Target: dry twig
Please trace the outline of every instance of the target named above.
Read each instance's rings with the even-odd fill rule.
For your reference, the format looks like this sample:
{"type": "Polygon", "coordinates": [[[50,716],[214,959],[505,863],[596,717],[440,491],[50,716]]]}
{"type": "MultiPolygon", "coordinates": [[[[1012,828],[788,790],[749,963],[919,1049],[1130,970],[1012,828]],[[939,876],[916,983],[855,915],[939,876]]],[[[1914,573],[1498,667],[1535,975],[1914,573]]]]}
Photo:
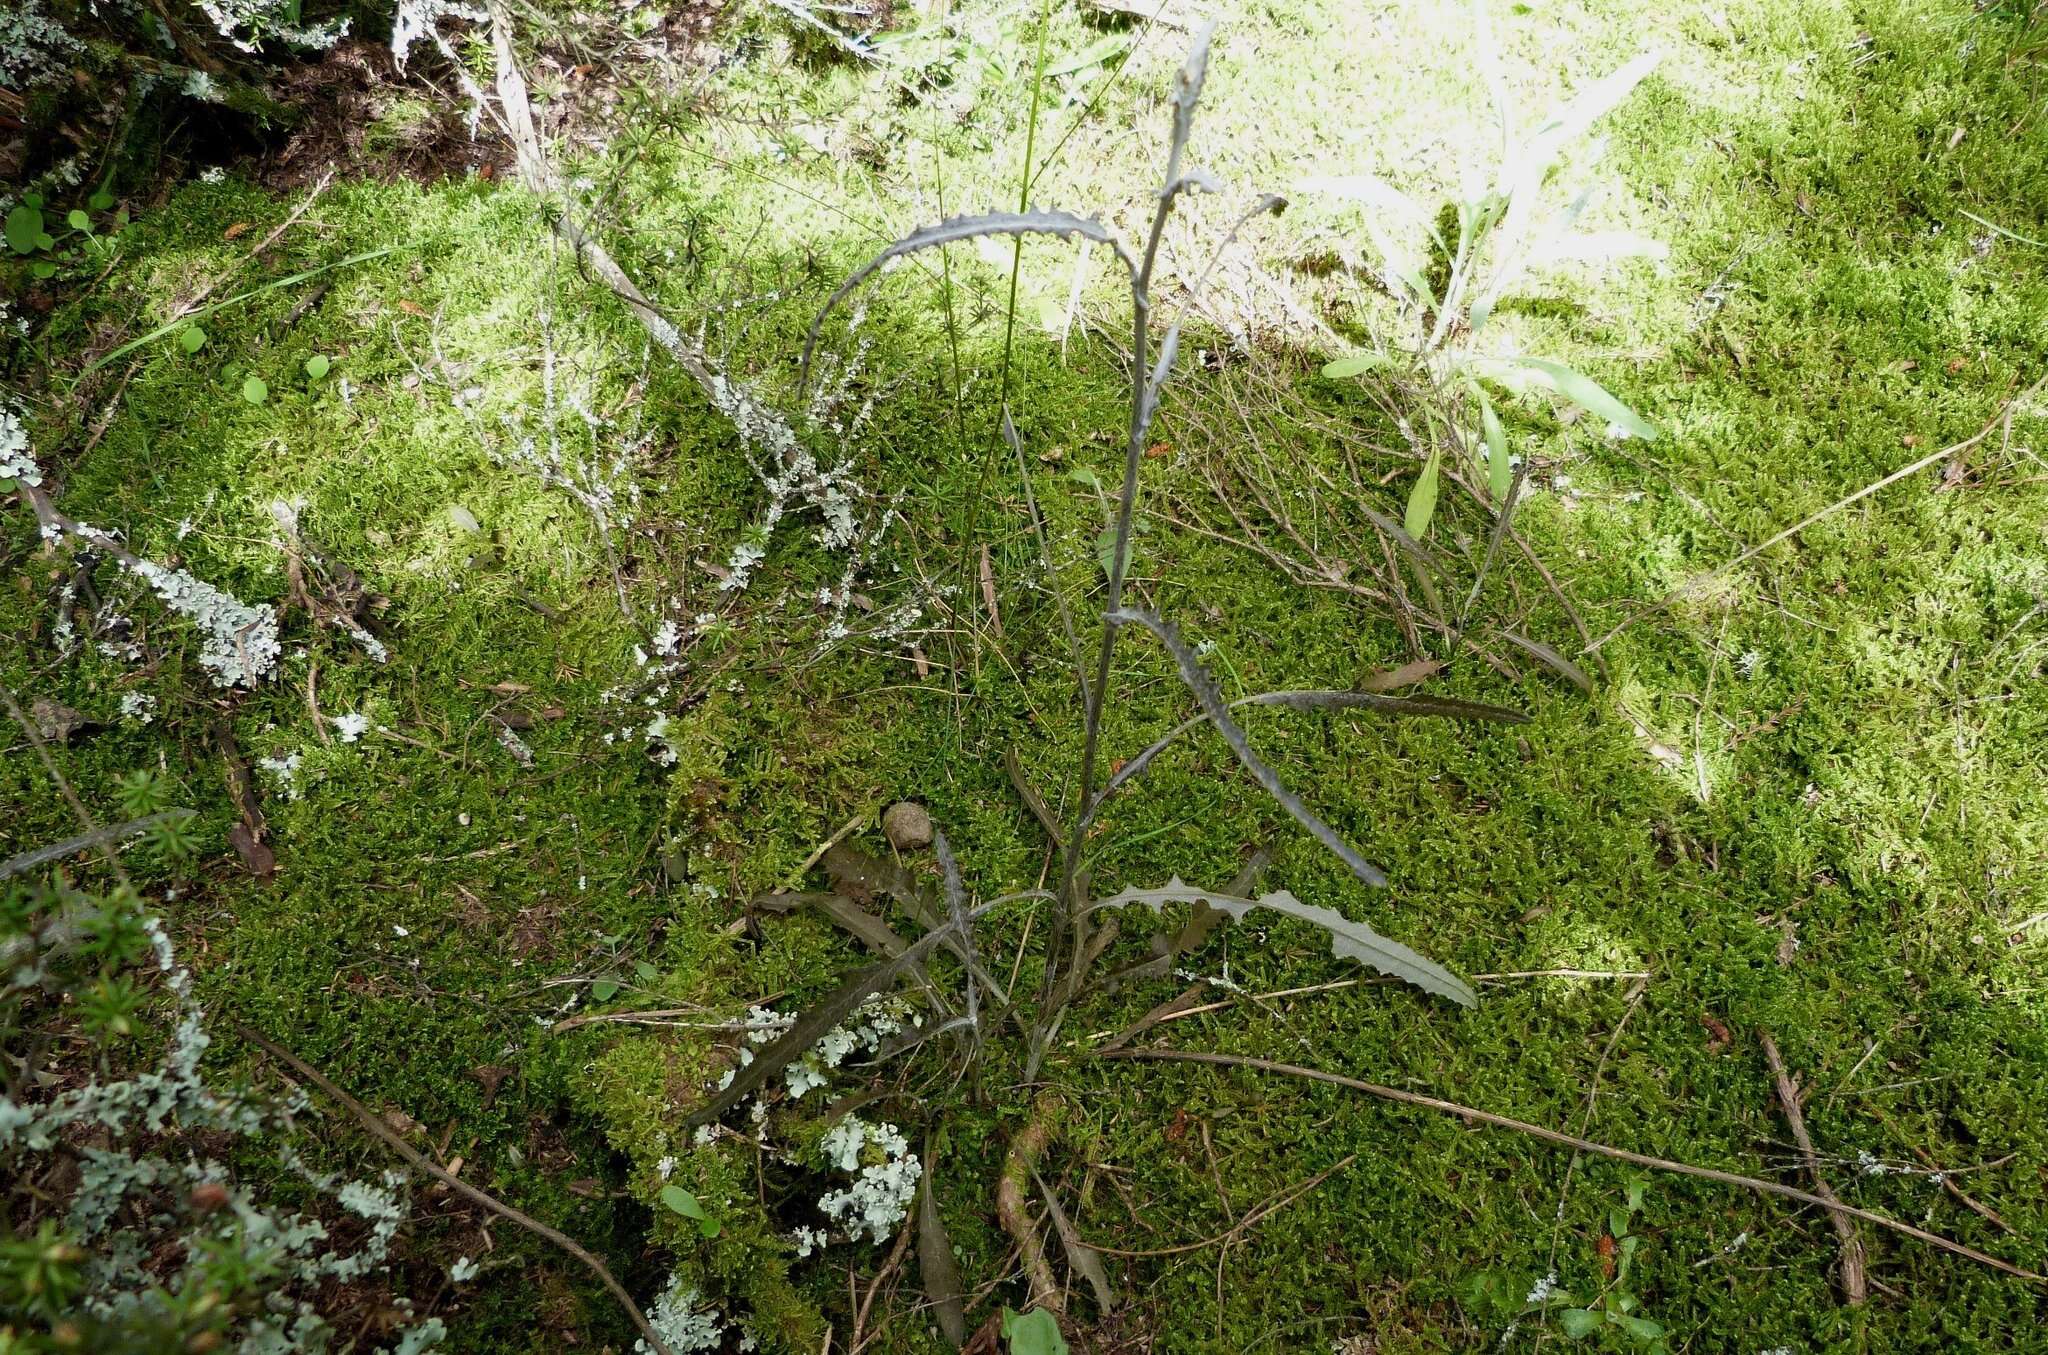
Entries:
{"type": "Polygon", "coordinates": [[[1948,1238],[1890,1218],[1776,1182],[1621,1149],[1457,1103],[1305,1067],[1257,1058],[1170,1049],[1120,1050],[1102,1057],[1166,1061],[1182,1061],[1255,1069],[1329,1083],[1390,1100],[1521,1133],[1540,1140],[1653,1169],[1699,1178],[1799,1201],[1869,1222],[2036,1284],[2048,1285],[2048,1276],[2032,1272],[1948,1238]]]}
{"type": "Polygon", "coordinates": [[[369,1131],[416,1169],[427,1174],[473,1202],[555,1244],[587,1267],[620,1303],[653,1351],[660,1355],[675,1355],[602,1260],[566,1235],[486,1193],[431,1161],[396,1133],[387,1123],[307,1063],[246,1024],[238,1027],[241,1037],[283,1062],[344,1107],[369,1131]]]}
{"type": "Polygon", "coordinates": [[[1855,1306],[1867,1302],[1868,1286],[1865,1249],[1852,1221],[1841,1212],[1839,1201],[1823,1176],[1819,1159],[1801,1112],[1799,1089],[1790,1074],[1772,1037],[1768,1032],[1759,1030],[1759,1039],[1772,1073],[1777,1097],[1794,1138],[1804,1158],[1816,1194],[1831,1205],[1830,1217],[1841,1244],[1841,1268],[1839,1280],[1848,1304],[1855,1306]]]}

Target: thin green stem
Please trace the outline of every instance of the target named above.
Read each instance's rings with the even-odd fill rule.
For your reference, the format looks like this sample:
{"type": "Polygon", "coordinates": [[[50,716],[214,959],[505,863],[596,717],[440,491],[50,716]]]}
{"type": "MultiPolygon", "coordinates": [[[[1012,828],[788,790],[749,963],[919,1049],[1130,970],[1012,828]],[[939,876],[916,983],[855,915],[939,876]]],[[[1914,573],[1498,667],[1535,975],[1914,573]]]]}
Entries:
{"type": "MultiPolygon", "coordinates": [[[[1033,163],[1046,59],[1046,43],[1053,0],[1042,0],[1036,44],[1017,211],[1028,211],[1034,179],[1033,163]]],[[[1015,327],[1023,236],[1015,237],[1009,285],[997,404],[997,429],[1008,408],[1012,377],[1015,327]]],[[[961,543],[960,577],[967,577],[970,557],[978,535],[980,512],[995,462],[992,449],[983,450],[974,491],[970,500],[967,528],[961,543]]]]}

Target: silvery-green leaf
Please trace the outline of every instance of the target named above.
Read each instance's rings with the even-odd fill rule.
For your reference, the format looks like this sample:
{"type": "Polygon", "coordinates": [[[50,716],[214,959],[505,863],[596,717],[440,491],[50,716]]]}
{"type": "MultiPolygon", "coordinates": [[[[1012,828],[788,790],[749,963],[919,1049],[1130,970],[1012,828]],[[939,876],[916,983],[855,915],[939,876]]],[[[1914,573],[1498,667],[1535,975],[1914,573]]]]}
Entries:
{"type": "Polygon", "coordinates": [[[1133,887],[1092,904],[1090,908],[1120,908],[1139,903],[1157,910],[1167,904],[1203,902],[1239,920],[1254,908],[1266,909],[1316,925],[1330,936],[1332,955],[1357,961],[1373,969],[1469,1007],[1478,1005],[1475,990],[1442,966],[1406,946],[1382,936],[1369,925],[1348,918],[1332,910],[1303,903],[1288,891],[1273,891],[1250,899],[1186,885],[1176,876],[1164,887],[1146,890],[1133,887]]]}

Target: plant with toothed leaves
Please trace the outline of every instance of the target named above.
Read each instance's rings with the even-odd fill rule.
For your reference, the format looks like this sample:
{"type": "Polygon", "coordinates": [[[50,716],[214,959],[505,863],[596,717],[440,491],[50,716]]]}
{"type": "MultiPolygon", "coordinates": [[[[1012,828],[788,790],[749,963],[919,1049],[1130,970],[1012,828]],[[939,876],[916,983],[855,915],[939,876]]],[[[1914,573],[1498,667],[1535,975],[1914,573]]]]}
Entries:
{"type": "MultiPolygon", "coordinates": [[[[1515,711],[1472,702],[1349,691],[1284,691],[1226,700],[1171,622],[1126,601],[1141,472],[1152,424],[1180,348],[1183,322],[1177,318],[1154,341],[1153,281],[1162,235],[1181,195],[1218,186],[1185,160],[1206,69],[1209,33],[1204,29],[1176,82],[1168,163],[1144,243],[1135,249],[1093,218],[1045,209],[950,219],[904,236],[848,277],[821,309],[806,340],[800,388],[809,387],[811,357],[831,311],[897,258],[985,236],[1077,238],[1105,246],[1122,266],[1129,283],[1133,356],[1124,471],[1104,559],[1107,581],[1091,664],[1063,601],[1061,617],[1084,713],[1079,792],[1064,823],[1026,792],[1060,857],[1054,886],[972,904],[944,831],[933,834],[944,894],[929,897],[907,871],[870,860],[857,870],[825,860],[836,880],[866,871],[854,893],[892,895],[926,930],[908,942],[843,897],[815,896],[833,917],[883,956],[786,1024],[767,1045],[753,1050],[686,1119],[684,1130],[697,1132],[759,1095],[875,994],[908,979],[918,983],[937,1014],[907,1041],[876,1052],[877,1061],[950,1033],[971,1061],[991,1036],[1013,1026],[1021,1039],[1024,1078],[1034,1081],[1066,1013],[1080,997],[1106,986],[1159,976],[1225,921],[1259,910],[1323,929],[1335,954],[1462,1005],[1477,1002],[1472,988],[1451,970],[1364,922],[1282,891],[1258,892],[1264,853],[1224,889],[1194,887],[1176,878],[1161,887],[1093,897],[1087,855],[1090,828],[1112,798],[1132,787],[1163,751],[1200,725],[1212,725],[1240,763],[1272,798],[1368,888],[1386,888],[1388,877],[1296,795],[1254,748],[1233,713],[1244,706],[1278,706],[1305,712],[1335,710],[1511,722],[1525,718],[1515,711]],[[1164,648],[1198,706],[1194,715],[1104,775],[1103,731],[1114,660],[1127,630],[1151,636],[1164,648]],[[1036,995],[1009,992],[983,968],[975,944],[975,922],[994,909],[1042,902],[1051,906],[1051,923],[1036,995]],[[1090,983],[1114,931],[1094,923],[1099,914],[1133,906],[1191,908],[1189,921],[1158,939],[1152,958],[1090,983]],[[933,963],[945,951],[959,961],[960,999],[942,990],[933,963]]],[[[1019,1231],[1002,1202],[1030,1189],[1032,1132],[1028,1126],[1014,1140],[997,1206],[1007,1229],[1019,1231]]],[[[1058,1306],[1058,1295],[1033,1247],[1024,1258],[1036,1314],[1058,1306]]],[[[1007,408],[1000,421],[1029,497],[1029,465],[1007,408]]],[[[1283,199],[1265,196],[1238,218],[1216,255],[1256,216],[1282,209],[1283,199]]],[[[922,1216],[920,1258],[947,1250],[942,1227],[922,1216]]],[[[1056,1315],[1027,1318],[1057,1336],[1056,1315]]],[[[927,1283],[936,1296],[947,1286],[927,1269],[927,1283]]],[[[1069,1239],[1070,1256],[1087,1250],[1069,1239]]]]}

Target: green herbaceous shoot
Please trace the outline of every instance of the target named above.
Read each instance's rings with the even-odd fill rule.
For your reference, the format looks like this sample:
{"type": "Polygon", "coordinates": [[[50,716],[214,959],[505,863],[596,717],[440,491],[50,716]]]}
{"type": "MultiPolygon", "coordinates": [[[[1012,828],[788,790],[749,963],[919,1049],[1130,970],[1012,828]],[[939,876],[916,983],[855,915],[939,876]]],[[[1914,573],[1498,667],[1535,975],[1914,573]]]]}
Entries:
{"type": "Polygon", "coordinates": [[[0,22],[0,808],[1,1349],[63,1351],[885,1352],[2002,1351],[2032,1348],[2048,1281],[2048,14],[1973,2],[1124,5],[1082,0],[859,6],[173,4],[152,21],[36,3],[0,22]]]}

